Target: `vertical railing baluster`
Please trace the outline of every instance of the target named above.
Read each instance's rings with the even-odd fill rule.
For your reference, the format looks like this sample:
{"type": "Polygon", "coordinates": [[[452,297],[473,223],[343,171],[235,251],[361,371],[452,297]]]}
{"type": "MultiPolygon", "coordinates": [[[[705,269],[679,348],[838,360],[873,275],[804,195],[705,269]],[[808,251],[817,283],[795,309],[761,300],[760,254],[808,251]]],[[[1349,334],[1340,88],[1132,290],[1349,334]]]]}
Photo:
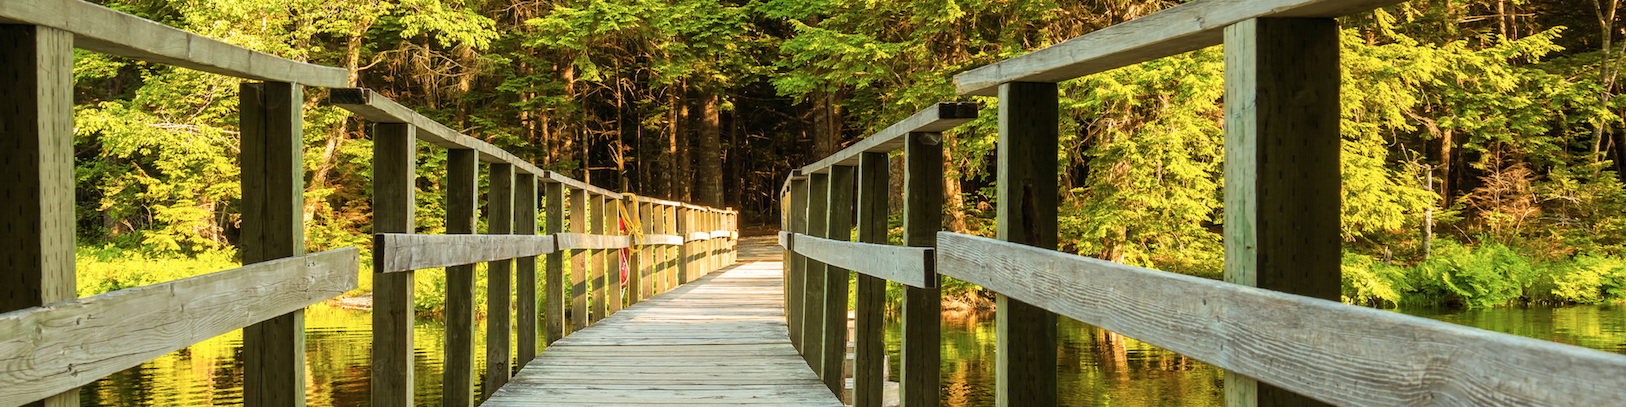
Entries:
{"type": "MultiPolygon", "coordinates": [[[[0,313],[77,298],[75,272],[73,123],[73,33],[55,28],[26,25],[0,25],[0,78],[5,78],[0,84],[0,214],[0,258],[0,294],[0,313]]],[[[79,406],[78,390],[74,389],[49,397],[40,404],[51,406],[79,406]]],[[[281,364],[267,367],[287,368],[281,364]]],[[[269,373],[291,373],[283,370],[269,373]]],[[[293,111],[297,120],[297,107],[293,111]]]]}
{"type": "MultiPolygon", "coordinates": [[[[1053,250],[1057,248],[1058,174],[1056,164],[1059,125],[1058,87],[1053,83],[1014,82],[1001,85],[999,92],[999,122],[997,196],[997,239],[1053,250]]],[[[1056,315],[1043,309],[998,294],[996,316],[997,323],[996,400],[997,406],[1053,406],[1057,404],[1056,331],[1056,315]]]]}
{"type": "MultiPolygon", "coordinates": [[[[589,250],[573,249],[571,253],[570,287],[571,307],[569,313],[573,332],[584,329],[589,323],[588,297],[590,288],[588,281],[590,275],[589,266],[591,254],[589,250]]],[[[570,233],[585,233],[588,227],[589,191],[571,188],[569,200],[570,206],[568,210],[570,233]]]]}
{"type": "MultiPolygon", "coordinates": [[[[902,313],[902,336],[900,354],[900,405],[911,407],[934,407],[939,405],[941,298],[937,274],[926,277],[927,287],[903,286],[902,313]]],[[[905,246],[932,247],[936,246],[936,234],[941,228],[944,197],[942,135],[938,133],[911,133],[905,136],[904,163],[903,241],[905,246]]]]}
{"type": "Polygon", "coordinates": [[[687,236],[691,228],[691,223],[688,217],[690,212],[689,209],[680,205],[674,207],[674,219],[675,219],[677,235],[681,236],[677,251],[677,256],[675,260],[678,268],[678,276],[677,285],[687,284],[692,278],[690,269],[692,265],[690,261],[691,245],[687,240],[687,236]]]}
{"type": "MultiPolygon", "coordinates": [[[[1225,28],[1225,198],[1224,207],[1225,281],[1334,301],[1340,300],[1341,281],[1340,186],[1339,25],[1331,18],[1271,18],[1247,20],[1225,28]]],[[[1326,405],[1319,402],[1234,373],[1225,373],[1225,398],[1229,406],[1287,406],[1326,405]]]]}
{"type": "MultiPolygon", "coordinates": [[[[805,357],[806,350],[802,343],[805,311],[803,305],[806,268],[805,257],[787,248],[788,260],[786,271],[786,298],[788,330],[792,343],[805,357]]],[[[792,178],[788,192],[788,231],[792,233],[807,233],[806,211],[808,198],[806,180],[792,178]]],[[[793,177],[798,176],[797,172],[793,170],[793,177]]],[[[794,239],[790,242],[794,247],[794,239]]]]}
{"type": "MultiPolygon", "coordinates": [[[[825,326],[825,300],[827,276],[827,265],[811,258],[805,258],[804,293],[804,322],[803,337],[804,357],[808,362],[810,367],[823,379],[825,375],[824,364],[824,330],[830,328],[825,326]]],[[[815,237],[827,237],[829,173],[809,174],[808,190],[807,235],[815,237]]]]}
{"type": "MultiPolygon", "coordinates": [[[[512,265],[511,258],[487,262],[487,288],[486,360],[485,379],[482,386],[481,400],[487,399],[510,378],[511,370],[510,342],[512,323],[511,313],[512,265]]],[[[487,233],[495,235],[511,234],[513,230],[514,165],[503,163],[489,164],[487,203],[487,233]]]]}
{"type": "MultiPolygon", "coordinates": [[[[623,293],[620,279],[621,267],[619,253],[620,249],[609,249],[604,251],[604,267],[606,271],[605,300],[606,307],[603,315],[607,317],[620,310],[623,306],[623,293]]],[[[621,196],[615,195],[606,195],[604,206],[605,210],[603,217],[605,224],[605,235],[620,235],[619,224],[623,200],[621,196]]]]}
{"type": "MultiPolygon", "coordinates": [[[[562,251],[557,250],[547,255],[545,285],[546,294],[545,345],[551,345],[569,332],[564,318],[567,299],[565,293],[564,261],[565,257],[562,251]]],[[[565,186],[561,183],[549,182],[544,184],[546,192],[546,228],[545,233],[552,234],[564,232],[565,206],[565,186]]]]}
{"type": "MultiPolygon", "coordinates": [[[[880,407],[883,401],[883,388],[887,378],[883,376],[885,359],[884,322],[886,280],[873,276],[858,274],[856,278],[854,339],[855,345],[853,406],[858,407],[880,407]]],[[[886,153],[867,152],[861,155],[857,178],[857,223],[858,241],[877,244],[888,244],[887,230],[889,183],[889,164],[886,153]]]]}
{"type": "MultiPolygon", "coordinates": [[[[515,364],[522,368],[537,356],[538,321],[537,276],[537,256],[528,256],[515,259],[515,297],[517,312],[515,319],[517,332],[515,364]]],[[[514,183],[514,234],[523,235],[533,235],[537,233],[538,216],[537,211],[538,203],[537,186],[538,180],[535,174],[521,173],[516,175],[514,183]]]]}
{"type": "MultiPolygon", "coordinates": [[[[607,308],[606,291],[606,275],[607,271],[605,259],[609,251],[601,249],[589,250],[590,256],[588,267],[589,273],[589,291],[591,292],[589,322],[595,323],[605,317],[607,308]]],[[[607,197],[597,196],[588,197],[590,212],[588,221],[591,235],[607,235],[605,222],[606,202],[607,197]]]]}
{"type": "MultiPolygon", "coordinates": [[[[657,246],[647,245],[641,247],[638,253],[641,265],[640,272],[643,276],[640,280],[640,290],[641,294],[638,300],[646,300],[657,293],[658,280],[656,263],[657,259],[654,253],[657,246]]],[[[648,237],[654,234],[655,222],[654,203],[643,202],[638,204],[639,209],[640,227],[645,236],[647,243],[648,237]]]]}
{"type": "MultiPolygon", "coordinates": [[[[450,407],[469,407],[474,405],[474,392],[473,339],[475,324],[475,264],[446,267],[445,350],[443,404],[450,407]]],[[[447,216],[446,234],[474,234],[477,223],[478,152],[467,149],[450,149],[447,153],[447,179],[444,184],[447,216]]]]}
{"type": "MultiPolygon", "coordinates": [[[[372,367],[372,405],[381,407],[412,406],[415,383],[413,330],[414,322],[414,271],[374,273],[372,367]]],[[[416,126],[404,123],[374,123],[373,145],[374,153],[373,229],[375,233],[414,233],[415,200],[416,126]]],[[[375,257],[373,264],[383,264],[375,257]]],[[[381,255],[382,251],[374,251],[375,256],[381,255]]]]}
{"type": "MultiPolygon", "coordinates": [[[[302,86],[290,83],[271,82],[240,84],[241,133],[242,237],[240,242],[244,265],[306,254],[303,227],[302,103],[303,95],[302,86]]],[[[245,327],[243,333],[244,383],[244,403],[248,406],[297,406],[305,403],[304,313],[300,310],[245,327]]]]}
{"type": "MultiPolygon", "coordinates": [[[[822,375],[827,387],[840,398],[851,401],[845,395],[845,384],[843,368],[846,353],[848,301],[851,271],[827,264],[825,276],[823,348],[822,375]]],[[[841,241],[850,241],[853,217],[856,167],[850,166],[832,166],[829,173],[828,203],[826,207],[825,238],[841,241]]]]}

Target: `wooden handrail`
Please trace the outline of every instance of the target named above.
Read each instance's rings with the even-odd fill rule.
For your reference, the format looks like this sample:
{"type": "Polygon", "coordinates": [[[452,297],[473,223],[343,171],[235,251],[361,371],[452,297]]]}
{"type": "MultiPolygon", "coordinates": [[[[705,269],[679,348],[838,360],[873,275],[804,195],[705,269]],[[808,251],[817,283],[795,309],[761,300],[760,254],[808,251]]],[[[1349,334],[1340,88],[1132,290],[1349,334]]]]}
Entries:
{"type": "Polygon", "coordinates": [[[356,287],[359,249],[343,248],[313,254],[246,265],[242,267],[0,314],[0,389],[0,405],[10,406],[28,403],[78,387],[196,343],[335,297],[356,287]]]}
{"type": "Polygon", "coordinates": [[[374,235],[374,272],[379,273],[395,272],[470,264],[549,254],[556,251],[554,235],[516,235],[466,234],[441,235],[381,233],[374,235]]]}
{"type": "Polygon", "coordinates": [[[943,232],[938,235],[939,272],[1065,316],[1212,364],[1322,401],[1342,405],[1604,405],[1618,403],[1626,381],[1626,356],[1342,303],[1121,264],[975,236],[943,232]]]}
{"type": "Polygon", "coordinates": [[[81,0],[30,0],[26,1],[0,1],[0,23],[45,26],[72,32],[76,48],[235,77],[276,82],[288,82],[321,87],[343,87],[348,83],[348,70],[304,63],[252,50],[175,28],[81,0]]]}
{"type": "Polygon", "coordinates": [[[955,75],[954,80],[958,93],[964,95],[995,96],[1000,84],[1015,82],[1033,82],[1054,83],[1220,44],[1226,27],[1248,19],[1272,17],[1339,17],[1403,2],[1399,0],[1196,0],[1079,36],[1060,43],[955,75]]]}
{"type": "Polygon", "coordinates": [[[832,266],[914,287],[927,288],[936,287],[934,248],[889,245],[826,239],[798,233],[781,232],[779,237],[780,245],[796,253],[832,266]]]}
{"type": "Polygon", "coordinates": [[[856,143],[810,165],[802,167],[796,175],[823,173],[828,172],[830,166],[857,166],[861,153],[870,152],[888,152],[904,148],[904,137],[911,133],[922,132],[930,133],[946,131],[976,118],[979,106],[975,103],[967,102],[940,102],[927,107],[916,113],[856,143]]]}

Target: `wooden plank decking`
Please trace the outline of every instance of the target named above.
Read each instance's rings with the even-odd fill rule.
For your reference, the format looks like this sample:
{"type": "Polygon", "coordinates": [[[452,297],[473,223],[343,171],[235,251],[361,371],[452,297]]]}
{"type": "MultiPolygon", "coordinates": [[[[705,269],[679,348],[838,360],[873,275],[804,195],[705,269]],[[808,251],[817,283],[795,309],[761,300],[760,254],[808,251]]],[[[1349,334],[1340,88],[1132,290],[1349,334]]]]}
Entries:
{"type": "Polygon", "coordinates": [[[483,404],[489,406],[594,405],[725,405],[842,406],[841,402],[827,389],[790,344],[784,318],[781,263],[775,260],[737,264],[621,311],[554,343],[483,404]]]}

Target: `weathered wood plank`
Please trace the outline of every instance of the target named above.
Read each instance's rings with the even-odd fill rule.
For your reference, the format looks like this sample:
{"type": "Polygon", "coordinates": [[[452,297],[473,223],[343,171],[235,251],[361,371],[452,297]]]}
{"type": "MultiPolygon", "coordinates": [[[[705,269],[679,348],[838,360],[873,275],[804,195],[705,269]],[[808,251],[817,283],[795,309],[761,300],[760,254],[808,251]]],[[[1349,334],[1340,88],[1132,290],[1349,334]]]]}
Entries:
{"type": "Polygon", "coordinates": [[[647,234],[645,237],[646,241],[642,244],[647,245],[655,245],[666,246],[681,245],[684,240],[683,236],[660,234],[647,234]]]}
{"type": "MultiPolygon", "coordinates": [[[[589,270],[590,250],[584,249],[571,249],[570,287],[571,307],[569,312],[572,331],[579,331],[586,327],[589,321],[588,294],[589,290],[587,280],[590,274],[589,270]]],[[[569,229],[572,234],[585,234],[588,229],[588,202],[591,196],[588,192],[578,189],[571,189],[570,196],[569,218],[570,222],[569,229]]],[[[555,233],[556,238],[561,234],[555,233]]]]}
{"type": "Polygon", "coordinates": [[[1110,262],[971,236],[942,232],[938,238],[940,272],[1081,321],[1324,401],[1340,405],[1606,405],[1617,403],[1626,382],[1626,356],[1500,333],[1397,313],[1110,262]]]}
{"type": "MultiPolygon", "coordinates": [[[[623,288],[621,278],[620,248],[605,251],[603,260],[606,273],[605,289],[606,293],[606,317],[624,308],[623,288]]],[[[605,210],[603,214],[605,225],[605,234],[616,235],[626,239],[629,248],[633,237],[621,234],[619,226],[623,202],[622,195],[605,196],[605,210]]]]}
{"type": "Polygon", "coordinates": [[[862,154],[868,152],[886,153],[903,148],[906,135],[912,132],[943,132],[975,119],[980,105],[973,102],[940,102],[929,106],[914,114],[856,143],[812,164],[802,167],[800,174],[826,173],[833,166],[858,166],[862,154]]]}
{"type": "Polygon", "coordinates": [[[558,246],[558,250],[606,250],[630,247],[632,243],[630,236],[574,233],[561,233],[553,235],[558,246]]]}
{"type": "MultiPolygon", "coordinates": [[[[786,315],[788,330],[793,343],[798,351],[805,350],[802,343],[804,307],[803,297],[806,263],[806,258],[792,250],[795,242],[791,242],[786,251],[788,266],[785,271],[786,315]]],[[[785,199],[788,203],[787,220],[790,233],[807,233],[806,211],[808,197],[805,179],[789,181],[791,188],[785,192],[785,199]]]]}
{"type": "Polygon", "coordinates": [[[489,163],[503,163],[515,166],[516,170],[524,173],[536,175],[551,174],[508,152],[475,137],[463,134],[396,102],[365,88],[339,88],[330,90],[329,102],[336,106],[343,108],[374,123],[409,123],[419,128],[416,135],[419,139],[448,149],[466,149],[478,152],[480,160],[489,163]]]}
{"type": "MultiPolygon", "coordinates": [[[[854,383],[851,401],[855,407],[881,407],[883,400],[885,362],[884,325],[886,280],[864,272],[865,267],[851,267],[857,274],[854,301],[854,383]]],[[[884,244],[888,242],[889,188],[889,164],[886,153],[864,153],[860,160],[857,183],[857,241],[873,244],[884,244]]],[[[875,267],[870,270],[884,270],[888,267],[875,267]]]]}
{"type": "MultiPolygon", "coordinates": [[[[73,35],[69,32],[49,27],[0,24],[0,78],[6,78],[0,85],[0,135],[0,186],[0,225],[0,265],[0,313],[77,298],[75,272],[73,112],[73,35]]],[[[47,397],[41,404],[47,407],[79,405],[78,390],[69,388],[47,397]]]]}
{"type": "Polygon", "coordinates": [[[192,33],[81,0],[0,1],[0,23],[46,26],[71,32],[73,46],[88,50],[241,78],[277,82],[299,83],[324,87],[347,87],[348,73],[345,69],[304,63],[254,51],[201,35],[192,33]]]}
{"type": "MultiPolygon", "coordinates": [[[[512,261],[505,258],[487,262],[487,276],[486,361],[481,400],[487,399],[494,390],[506,383],[512,372],[511,338],[512,330],[512,261]]],[[[513,232],[514,169],[512,165],[498,163],[489,165],[486,213],[487,217],[487,233],[494,235],[505,235],[513,232]]]]}
{"type": "Polygon", "coordinates": [[[1032,82],[1053,83],[1220,44],[1226,27],[1248,19],[1268,17],[1338,17],[1399,3],[1399,0],[1196,0],[1105,28],[1009,59],[958,74],[954,78],[959,95],[994,96],[1001,84],[1016,82],[1032,82]]]}
{"type": "MultiPolygon", "coordinates": [[[[386,247],[375,242],[374,249],[372,375],[372,404],[376,406],[404,407],[412,405],[415,384],[413,328],[414,324],[414,274],[410,268],[397,273],[385,273],[381,266],[385,263],[375,257],[386,251],[386,247]]],[[[374,157],[373,230],[378,233],[410,233],[414,231],[416,182],[415,177],[416,151],[415,126],[401,123],[378,123],[373,126],[374,157]]]]}
{"type": "Polygon", "coordinates": [[[647,235],[653,233],[653,204],[640,201],[635,198],[628,201],[635,207],[637,223],[637,235],[645,236],[646,244],[633,250],[631,254],[632,270],[629,291],[628,305],[635,304],[653,295],[652,285],[649,280],[653,277],[653,262],[651,254],[654,249],[647,245],[647,235]]]}
{"type": "MultiPolygon", "coordinates": [[[[940,388],[941,330],[941,295],[935,270],[927,268],[923,286],[904,286],[902,305],[902,337],[900,345],[900,365],[899,400],[901,405],[913,407],[934,407],[938,405],[940,388]]],[[[930,247],[936,245],[936,232],[940,230],[944,199],[942,134],[938,133],[909,133],[904,148],[904,175],[903,242],[905,246],[930,247]]],[[[1008,348],[1000,348],[1000,354],[1008,353],[1008,348]]],[[[1053,360],[1050,369],[1053,375],[1055,370],[1053,360]]],[[[1005,144],[1001,144],[1001,154],[1006,150],[1005,144]]]]}
{"type": "MultiPolygon", "coordinates": [[[[474,381],[475,289],[475,273],[473,264],[447,267],[445,277],[446,294],[443,387],[443,404],[449,407],[471,407],[475,404],[473,388],[474,381]]],[[[478,163],[476,151],[463,149],[448,150],[447,177],[445,184],[446,234],[471,234],[475,233],[478,192],[478,163]]]]}
{"type": "MultiPolygon", "coordinates": [[[[588,249],[589,255],[587,269],[589,273],[588,281],[590,294],[588,320],[591,325],[606,316],[607,305],[606,288],[606,276],[608,269],[605,259],[608,253],[604,248],[588,249]]],[[[590,232],[594,235],[609,235],[605,222],[606,203],[604,196],[589,196],[588,208],[590,212],[587,220],[590,232]]]]}
{"type": "MultiPolygon", "coordinates": [[[[824,351],[821,376],[828,388],[839,398],[846,400],[843,363],[846,355],[848,303],[849,295],[848,289],[852,273],[839,265],[826,262],[823,311],[825,328],[822,337],[824,351]]],[[[839,242],[850,243],[855,196],[856,167],[837,165],[829,170],[829,185],[824,234],[829,242],[839,242]]]]}
{"type": "Polygon", "coordinates": [[[914,287],[932,287],[936,279],[927,279],[934,276],[932,247],[913,247],[834,240],[799,234],[782,233],[782,238],[789,237],[793,242],[795,252],[823,263],[847,269],[865,275],[880,278],[914,287]]]}
{"type": "Polygon", "coordinates": [[[352,247],[308,255],[250,264],[244,267],[0,314],[0,388],[0,405],[19,405],[69,390],[201,341],[335,297],[356,287],[359,251],[352,247]]]}
{"type": "MultiPolygon", "coordinates": [[[[1058,89],[1054,83],[1007,83],[1000,86],[997,186],[997,234],[999,239],[1049,249],[1057,248],[1058,175],[1055,160],[1034,158],[1056,156],[1058,152],[1059,122],[1058,89]]],[[[1057,404],[1056,352],[1056,315],[1050,312],[1000,295],[996,296],[997,354],[996,403],[1000,406],[1053,406],[1057,404]]]]}
{"type": "Polygon", "coordinates": [[[556,235],[434,235],[381,233],[374,235],[374,262],[376,272],[385,273],[440,267],[463,265],[529,256],[549,254],[556,252],[556,235]]]}
{"type": "MultiPolygon", "coordinates": [[[[534,359],[538,349],[537,344],[538,333],[537,324],[539,320],[537,294],[537,258],[533,255],[515,258],[515,297],[517,314],[515,318],[516,330],[516,348],[515,363],[522,367],[534,359]]],[[[538,181],[535,175],[527,174],[516,174],[514,187],[514,233],[520,235],[533,235],[537,233],[538,181]]]]}
{"type": "MultiPolygon", "coordinates": [[[[823,376],[824,330],[832,327],[825,327],[824,307],[827,266],[816,259],[806,258],[806,272],[803,278],[803,314],[802,349],[810,367],[823,376]]],[[[828,214],[829,174],[811,174],[808,183],[807,234],[823,238],[828,214]]],[[[839,328],[845,330],[844,322],[839,328]]]]}
{"type": "MultiPolygon", "coordinates": [[[[565,295],[564,284],[564,257],[561,249],[547,254],[545,275],[545,317],[544,322],[545,344],[550,345],[567,334],[565,315],[565,304],[568,300],[565,295]]],[[[550,234],[561,233],[564,229],[564,185],[556,183],[545,183],[546,209],[545,232],[550,234]]]]}
{"type": "Polygon", "coordinates": [[[544,182],[564,184],[574,190],[581,190],[593,194],[603,196],[621,196],[617,192],[595,186],[553,171],[545,171],[545,175],[538,174],[543,178],[544,182]]]}
{"type": "MultiPolygon", "coordinates": [[[[306,251],[303,229],[303,191],[302,86],[289,83],[241,83],[239,97],[241,137],[240,143],[242,236],[239,242],[244,264],[303,255],[306,251]]],[[[305,402],[304,310],[295,311],[245,327],[243,332],[244,402],[248,407],[299,405],[305,402]]]]}

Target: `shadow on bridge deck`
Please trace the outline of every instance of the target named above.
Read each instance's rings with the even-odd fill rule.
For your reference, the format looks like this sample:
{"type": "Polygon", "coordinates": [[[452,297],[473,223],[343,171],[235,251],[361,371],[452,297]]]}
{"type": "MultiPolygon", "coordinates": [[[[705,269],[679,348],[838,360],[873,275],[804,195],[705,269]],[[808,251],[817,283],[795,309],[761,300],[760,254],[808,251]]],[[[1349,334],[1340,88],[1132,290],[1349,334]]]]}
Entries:
{"type": "Polygon", "coordinates": [[[789,342],[784,317],[781,262],[761,261],[734,265],[619,312],[552,345],[483,405],[490,406],[675,404],[688,405],[762,405],[839,406],[843,405],[819,380],[789,342]]]}

